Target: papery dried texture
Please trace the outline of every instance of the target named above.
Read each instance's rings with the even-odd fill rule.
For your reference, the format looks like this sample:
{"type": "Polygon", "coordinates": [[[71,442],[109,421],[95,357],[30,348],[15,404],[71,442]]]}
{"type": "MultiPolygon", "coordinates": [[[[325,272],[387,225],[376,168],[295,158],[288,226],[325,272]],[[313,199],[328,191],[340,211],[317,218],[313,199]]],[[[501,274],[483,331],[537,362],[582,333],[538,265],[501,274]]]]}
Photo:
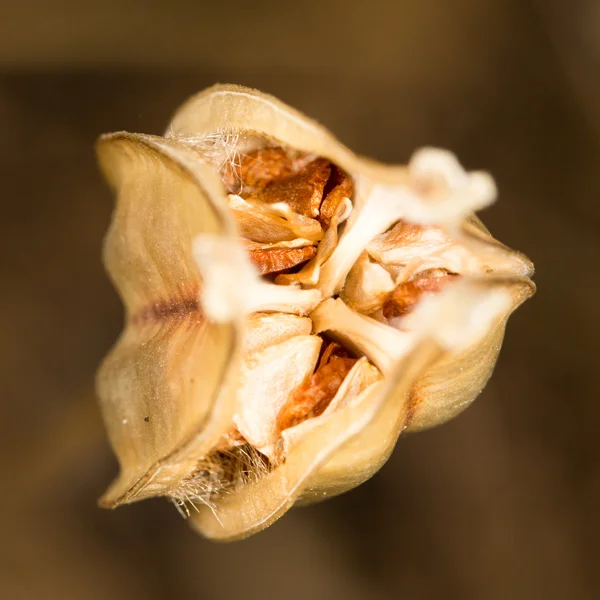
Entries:
{"type": "Polygon", "coordinates": [[[370,259],[367,252],[363,252],[350,271],[344,285],[341,296],[347,304],[359,312],[367,314],[372,312],[381,307],[395,288],[395,284],[391,275],[385,268],[370,259]]]}
{"type": "Polygon", "coordinates": [[[245,327],[244,348],[245,354],[251,354],[259,351],[269,346],[275,345],[297,336],[308,335],[312,332],[312,321],[308,318],[291,314],[273,313],[263,313],[257,312],[250,315],[246,320],[245,327]]]}
{"type": "Polygon", "coordinates": [[[308,335],[294,337],[280,344],[271,346],[251,356],[247,361],[240,375],[239,406],[234,422],[238,430],[251,445],[267,456],[271,456],[277,439],[277,416],[287,400],[312,372],[317,362],[322,340],[316,336],[308,335]]]}
{"type": "Polygon", "coordinates": [[[121,467],[120,477],[101,500],[107,507],[132,499],[169,491],[172,482],[188,474],[177,465],[162,465],[164,471],[172,470],[167,483],[154,476],[164,460],[179,452],[196,436],[208,439],[209,447],[229,424],[233,407],[218,406],[222,394],[227,367],[235,353],[237,342],[236,323],[218,324],[206,319],[199,306],[198,296],[202,283],[191,252],[192,239],[201,232],[233,232],[231,219],[216,199],[223,195],[218,180],[188,149],[160,138],[115,133],[100,140],[98,150],[103,171],[118,193],[118,202],[104,246],[104,262],[123,299],[127,312],[126,328],[119,341],[103,363],[98,375],[98,392],[107,429],[121,467]]]}
{"type": "MultiPolygon", "coordinates": [[[[492,202],[496,190],[488,174],[464,172],[452,154],[431,149],[416,153],[407,166],[390,167],[359,158],[318,125],[268,95],[236,86],[216,86],[191,99],[175,116],[164,138],[150,138],[169,167],[151,172],[116,161],[132,182],[130,201],[126,179],[112,178],[120,193],[119,204],[135,203],[144,213],[147,197],[156,198],[156,216],[142,220],[157,239],[164,235],[159,214],[178,223],[170,242],[187,269],[182,290],[197,290],[203,319],[192,328],[156,326],[161,334],[142,337],[131,323],[125,333],[128,363],[109,358],[99,378],[107,423],[123,470],[116,492],[109,493],[110,504],[158,494],[197,501],[191,524],[209,538],[228,539],[244,537],[267,526],[297,501],[307,502],[350,489],[374,474],[385,462],[402,430],[424,428],[450,419],[476,397],[494,367],[508,315],[534,291],[529,260],[494,240],[472,212],[492,202]],[[275,284],[258,279],[247,250],[310,248],[317,252],[299,272],[279,274],[275,284]],[[115,434],[118,413],[128,401],[137,415],[157,404],[163,431],[175,431],[166,444],[156,432],[140,430],[143,444],[130,450],[127,439],[115,434]],[[302,202],[264,196],[264,190],[293,179],[313,164],[311,177],[297,177],[297,189],[317,190],[317,195],[301,192],[302,202]],[[323,337],[339,342],[350,355],[326,372],[315,365],[323,337]],[[402,294],[402,286],[433,274],[448,273],[447,285],[411,284],[430,288],[424,293],[402,294]],[[168,194],[181,195],[174,172],[191,181],[197,200],[188,204],[168,194]],[[165,410],[178,399],[195,403],[193,412],[165,410]],[[200,330],[222,335],[210,348],[200,330]],[[231,473],[233,463],[250,462],[241,475],[231,473]],[[173,353],[151,350],[156,338],[173,353]],[[202,389],[192,387],[194,367],[200,375],[202,389]],[[386,300],[396,300],[404,298],[392,311],[384,309],[386,300]],[[326,166],[330,165],[330,179],[321,186],[326,166]],[[236,232],[253,243],[244,245],[235,237],[236,232]],[[220,218],[204,220],[203,210],[220,218]],[[191,211],[184,219],[180,205],[191,211]]],[[[151,281],[140,305],[152,321],[158,315],[183,322],[198,306],[190,295],[172,305],[163,301],[162,280],[151,281]]],[[[135,256],[139,242],[138,225],[125,227],[118,216],[123,207],[117,209],[119,254],[135,256]]],[[[168,261],[146,244],[152,262],[168,261]]],[[[131,278],[131,290],[146,286],[142,277],[131,278]]],[[[164,268],[166,283],[172,274],[164,268]]],[[[136,146],[132,154],[146,152],[136,146]]]]}
{"type": "Polygon", "coordinates": [[[299,498],[306,502],[343,492],[359,484],[374,474],[388,458],[399,434],[410,420],[414,409],[413,384],[454,346],[459,348],[476,342],[487,328],[497,329],[496,323],[502,322],[512,307],[511,295],[503,289],[489,295],[486,290],[466,289],[461,295],[466,304],[464,310],[458,307],[453,296],[436,298],[433,306],[434,320],[439,326],[424,329],[410,344],[404,356],[396,361],[388,377],[367,387],[358,397],[324,418],[306,421],[297,427],[306,426],[306,430],[294,440],[286,462],[257,481],[240,490],[237,494],[218,500],[215,505],[216,513],[202,507],[192,516],[193,524],[205,535],[216,538],[244,536],[263,528],[280,516],[299,498]],[[482,318],[477,327],[469,326],[468,311],[479,304],[482,318]],[[438,320],[449,312],[455,314],[449,324],[438,320]]]}
{"type": "Polygon", "coordinates": [[[294,240],[298,238],[308,239],[313,242],[321,241],[324,234],[320,223],[316,220],[292,212],[288,206],[279,204],[271,205],[257,201],[247,201],[238,196],[230,195],[228,199],[228,205],[235,219],[242,236],[258,243],[275,243],[294,240]]]}
{"type": "Polygon", "coordinates": [[[447,304],[436,314],[422,310],[417,316],[425,333],[433,333],[438,321],[450,321],[456,313],[462,313],[457,321],[463,323],[462,330],[457,328],[456,335],[461,338],[460,344],[450,337],[441,340],[442,332],[436,332],[445,351],[431,367],[423,372],[411,390],[412,400],[412,412],[406,424],[407,431],[423,430],[443,423],[456,416],[478,397],[491,375],[499,354],[508,318],[517,308],[535,292],[535,286],[527,277],[506,278],[494,276],[466,282],[456,282],[447,286],[447,304]],[[463,290],[466,285],[470,285],[481,298],[471,306],[465,300],[463,290]],[[493,301],[502,293],[507,300],[490,320],[484,314],[494,312],[493,301]],[[468,343],[469,336],[474,342],[468,343]]]}

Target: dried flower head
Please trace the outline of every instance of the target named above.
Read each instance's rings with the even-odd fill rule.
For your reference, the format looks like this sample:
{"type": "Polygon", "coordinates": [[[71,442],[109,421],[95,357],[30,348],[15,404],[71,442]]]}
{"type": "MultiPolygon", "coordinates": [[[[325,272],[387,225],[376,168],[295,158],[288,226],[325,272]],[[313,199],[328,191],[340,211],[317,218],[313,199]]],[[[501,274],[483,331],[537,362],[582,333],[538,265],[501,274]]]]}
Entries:
{"type": "Polygon", "coordinates": [[[98,392],[109,437],[120,462],[120,474],[100,501],[107,508],[153,496],[168,496],[198,531],[211,538],[228,539],[244,537],[269,525],[299,500],[306,502],[345,491],[370,478],[387,460],[401,431],[424,429],[450,419],[476,398],[492,372],[509,314],[534,292],[531,262],[494,239],[473,213],[495,200],[495,185],[487,173],[465,171],[451,153],[434,149],[419,150],[406,166],[386,166],[356,156],[318,125],[268,95],[235,86],[214,86],[191,99],[177,112],[164,137],[124,133],[104,135],[97,144],[101,167],[117,195],[117,204],[104,247],[104,262],[126,306],[126,329],[98,371],[98,392]]]}

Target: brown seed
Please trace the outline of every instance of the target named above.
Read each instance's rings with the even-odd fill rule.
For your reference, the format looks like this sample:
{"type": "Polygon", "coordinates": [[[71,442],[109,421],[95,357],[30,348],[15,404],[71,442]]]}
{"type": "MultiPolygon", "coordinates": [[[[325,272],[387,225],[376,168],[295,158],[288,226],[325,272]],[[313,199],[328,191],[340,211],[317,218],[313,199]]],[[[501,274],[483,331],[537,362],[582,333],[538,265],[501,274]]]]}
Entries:
{"type": "Polygon", "coordinates": [[[306,157],[297,153],[291,153],[280,147],[269,147],[256,150],[245,155],[238,169],[238,177],[244,187],[254,188],[257,187],[263,187],[273,181],[277,181],[291,177],[299,171],[306,162],[306,157]]]}
{"type": "Polygon", "coordinates": [[[398,286],[392,291],[383,306],[383,316],[388,319],[402,316],[410,312],[424,293],[436,292],[440,290],[458,275],[448,274],[443,270],[440,274],[439,269],[433,269],[424,272],[413,279],[398,286]]]}
{"type": "Polygon", "coordinates": [[[350,356],[348,352],[339,344],[335,342],[329,342],[323,351],[317,368],[319,368],[329,363],[331,359],[335,357],[342,358],[349,358],[350,356]]]}
{"type": "Polygon", "coordinates": [[[315,255],[317,250],[315,246],[307,246],[299,248],[274,248],[254,250],[249,250],[250,261],[255,265],[261,274],[276,273],[289,269],[302,263],[310,259],[315,255]]]}
{"type": "Polygon", "coordinates": [[[353,183],[349,176],[336,166],[332,166],[331,176],[326,186],[324,199],[320,207],[319,219],[325,230],[329,225],[331,220],[336,213],[340,204],[344,198],[352,198],[353,190],[353,183]]]}
{"type": "Polygon", "coordinates": [[[304,216],[313,218],[318,217],[324,189],[331,172],[331,165],[326,159],[320,158],[311,162],[299,171],[289,177],[273,180],[260,189],[256,189],[244,198],[271,204],[281,202],[288,204],[293,211],[304,216]]]}
{"type": "Polygon", "coordinates": [[[319,365],[313,375],[298,388],[281,410],[277,419],[277,424],[279,431],[292,427],[310,418],[316,417],[323,413],[334,397],[345,378],[358,360],[354,358],[348,358],[346,353],[337,343],[331,343],[325,350],[321,358],[319,365]]]}

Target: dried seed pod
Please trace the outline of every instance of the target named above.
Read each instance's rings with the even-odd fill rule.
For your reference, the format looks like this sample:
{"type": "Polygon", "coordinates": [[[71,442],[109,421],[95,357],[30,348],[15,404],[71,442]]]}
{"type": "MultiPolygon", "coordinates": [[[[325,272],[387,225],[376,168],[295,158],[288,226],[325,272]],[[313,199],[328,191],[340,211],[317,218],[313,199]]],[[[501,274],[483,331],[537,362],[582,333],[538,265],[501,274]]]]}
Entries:
{"type": "Polygon", "coordinates": [[[346,491],[372,476],[385,462],[402,430],[430,427],[456,415],[478,395],[494,367],[509,314],[534,292],[531,262],[494,240],[473,213],[494,200],[495,188],[487,173],[466,173],[452,154],[429,148],[416,153],[407,166],[385,166],[356,156],[317,124],[268,95],[235,86],[216,86],[192,98],[176,114],[164,137],[120,133],[103,136],[98,143],[99,163],[119,198],[104,250],[105,264],[126,305],[126,330],[99,370],[98,391],[109,436],[122,471],[100,502],[111,507],[159,494],[171,498],[199,532],[215,540],[244,537],[269,525],[297,501],[305,502],[346,491]]]}

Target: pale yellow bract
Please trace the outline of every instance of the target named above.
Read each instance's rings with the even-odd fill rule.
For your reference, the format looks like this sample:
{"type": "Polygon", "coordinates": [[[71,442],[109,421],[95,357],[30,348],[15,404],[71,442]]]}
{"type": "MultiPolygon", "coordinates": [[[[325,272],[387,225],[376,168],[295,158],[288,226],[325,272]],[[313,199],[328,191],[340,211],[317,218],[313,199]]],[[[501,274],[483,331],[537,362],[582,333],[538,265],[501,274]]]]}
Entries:
{"type": "Polygon", "coordinates": [[[100,137],[97,154],[103,171],[118,198],[104,250],[105,265],[126,306],[126,329],[99,369],[97,389],[107,430],[120,464],[120,474],[99,502],[108,508],[154,496],[170,496],[189,517],[193,527],[211,539],[233,539],[247,536],[269,525],[298,501],[306,502],[347,491],[372,476],[387,460],[401,431],[422,429],[447,421],[473,401],[488,380],[498,355],[508,315],[535,291],[530,261],[496,241],[472,213],[495,200],[495,186],[489,174],[465,172],[451,153],[429,148],[416,153],[407,166],[387,166],[356,156],[324,128],[270,96],[238,86],[218,85],[193,97],[177,111],[164,137],[120,132],[100,137]],[[345,199],[325,231],[316,220],[294,213],[285,202],[263,205],[226,192],[222,172],[250,151],[270,144],[330,160],[353,179],[354,197],[345,199]],[[324,413],[282,431],[277,428],[277,413],[314,370],[325,338],[337,340],[358,359],[324,413]],[[255,242],[279,247],[318,244],[318,253],[301,269],[270,280],[257,276],[239,236],[253,237],[255,242]],[[425,298],[407,315],[386,320],[380,308],[394,288],[426,269],[441,269],[460,276],[437,293],[425,298]]]}

